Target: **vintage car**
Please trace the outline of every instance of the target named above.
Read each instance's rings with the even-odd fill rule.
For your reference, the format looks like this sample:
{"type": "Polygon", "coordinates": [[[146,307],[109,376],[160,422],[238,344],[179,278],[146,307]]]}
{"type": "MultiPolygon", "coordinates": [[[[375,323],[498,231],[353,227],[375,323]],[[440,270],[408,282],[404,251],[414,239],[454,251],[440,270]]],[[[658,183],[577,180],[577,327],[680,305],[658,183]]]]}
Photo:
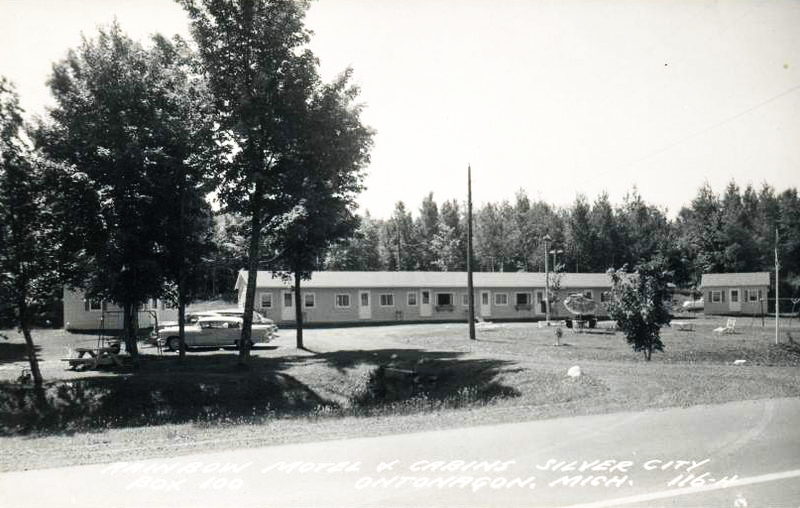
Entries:
{"type": "MultiPolygon", "coordinates": [[[[186,347],[214,347],[237,346],[241,336],[243,318],[235,315],[224,315],[215,311],[206,311],[187,314],[184,332],[186,347]]],[[[251,344],[270,343],[277,335],[277,327],[274,322],[254,312],[252,328],[251,344]]],[[[178,351],[179,347],[178,327],[177,323],[170,323],[165,326],[160,326],[157,335],[157,340],[160,346],[165,347],[173,351],[178,351]]],[[[236,311],[221,311],[227,313],[236,311]]]]}
{"type": "Polygon", "coordinates": [[[704,309],[704,302],[703,298],[695,300],[688,300],[683,302],[682,306],[683,310],[688,311],[698,311],[704,309]]]}

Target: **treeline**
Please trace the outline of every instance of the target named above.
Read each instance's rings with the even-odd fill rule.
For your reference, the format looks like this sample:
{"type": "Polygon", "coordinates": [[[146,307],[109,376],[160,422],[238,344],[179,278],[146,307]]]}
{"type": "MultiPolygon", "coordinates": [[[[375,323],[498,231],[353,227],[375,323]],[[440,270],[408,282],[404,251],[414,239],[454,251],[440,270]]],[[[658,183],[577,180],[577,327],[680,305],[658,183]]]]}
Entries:
{"type": "MultiPolygon", "coordinates": [[[[666,210],[645,201],[634,187],[620,203],[611,203],[607,194],[601,194],[592,201],[580,194],[569,207],[557,207],[539,200],[533,200],[521,189],[512,201],[490,202],[477,209],[474,215],[474,252],[477,271],[544,271],[544,239],[547,234],[552,239],[548,247],[560,270],[571,272],[600,272],[661,257],[674,272],[676,282],[683,287],[696,286],[704,272],[774,271],[775,230],[779,229],[778,250],[787,283],[796,290],[800,284],[800,203],[795,187],[778,192],[766,183],[758,190],[749,185],[743,189],[732,181],[720,195],[707,184],[700,187],[690,204],[679,211],[674,219],[669,217],[666,210]]],[[[321,270],[415,270],[458,271],[466,269],[466,208],[464,203],[452,200],[438,203],[430,193],[415,211],[399,201],[388,220],[364,215],[354,236],[335,245],[317,264],[321,270]]]]}

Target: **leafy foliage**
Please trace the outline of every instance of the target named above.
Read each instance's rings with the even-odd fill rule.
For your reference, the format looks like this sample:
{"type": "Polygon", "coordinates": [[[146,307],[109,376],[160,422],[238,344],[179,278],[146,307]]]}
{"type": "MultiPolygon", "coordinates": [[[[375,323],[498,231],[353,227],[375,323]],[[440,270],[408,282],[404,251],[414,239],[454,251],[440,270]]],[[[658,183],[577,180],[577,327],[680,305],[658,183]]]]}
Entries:
{"type": "Polygon", "coordinates": [[[15,323],[23,333],[33,378],[36,385],[41,385],[42,381],[31,334],[35,313],[60,293],[62,284],[69,283],[82,261],[81,253],[76,249],[75,230],[66,223],[69,200],[74,198],[83,189],[83,181],[79,173],[48,160],[31,146],[16,94],[8,81],[0,76],[0,293],[1,311],[13,311],[15,323]]]}
{"type": "Polygon", "coordinates": [[[626,266],[618,270],[608,270],[612,280],[611,301],[606,304],[610,317],[616,321],[634,351],[643,352],[645,359],[649,362],[653,351],[663,351],[664,346],[660,339],[660,327],[669,324],[671,318],[668,303],[670,295],[667,285],[671,279],[671,275],[660,262],[647,262],[637,266],[633,273],[627,273],[626,266]]]}

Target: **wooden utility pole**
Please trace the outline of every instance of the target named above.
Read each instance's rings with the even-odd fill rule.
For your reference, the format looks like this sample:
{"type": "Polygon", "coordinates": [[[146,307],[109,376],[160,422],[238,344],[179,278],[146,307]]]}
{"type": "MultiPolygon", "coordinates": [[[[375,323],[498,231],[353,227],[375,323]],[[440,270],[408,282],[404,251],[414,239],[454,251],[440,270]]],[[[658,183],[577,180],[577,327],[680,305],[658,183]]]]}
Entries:
{"type": "Polygon", "coordinates": [[[472,236],[473,232],[472,217],[471,179],[471,166],[468,165],[468,188],[467,211],[468,232],[467,245],[467,277],[468,301],[469,339],[476,340],[475,323],[474,298],[473,273],[473,255],[472,236]]]}
{"type": "Polygon", "coordinates": [[[778,240],[778,228],[776,225],[775,246],[774,252],[775,258],[775,344],[777,345],[779,341],[779,274],[778,240]]]}

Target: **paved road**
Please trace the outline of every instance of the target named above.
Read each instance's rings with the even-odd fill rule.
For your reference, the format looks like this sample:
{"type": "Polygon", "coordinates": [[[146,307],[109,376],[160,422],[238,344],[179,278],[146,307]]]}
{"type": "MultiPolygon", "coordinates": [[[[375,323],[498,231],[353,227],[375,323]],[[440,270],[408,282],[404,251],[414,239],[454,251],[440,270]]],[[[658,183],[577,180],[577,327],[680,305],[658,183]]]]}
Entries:
{"type": "Polygon", "coordinates": [[[800,398],[729,403],[723,405],[568,418],[400,435],[237,450],[154,460],[0,474],[0,507],[185,507],[382,506],[405,507],[438,506],[580,506],[597,508],[607,506],[800,507],[800,398]]]}

